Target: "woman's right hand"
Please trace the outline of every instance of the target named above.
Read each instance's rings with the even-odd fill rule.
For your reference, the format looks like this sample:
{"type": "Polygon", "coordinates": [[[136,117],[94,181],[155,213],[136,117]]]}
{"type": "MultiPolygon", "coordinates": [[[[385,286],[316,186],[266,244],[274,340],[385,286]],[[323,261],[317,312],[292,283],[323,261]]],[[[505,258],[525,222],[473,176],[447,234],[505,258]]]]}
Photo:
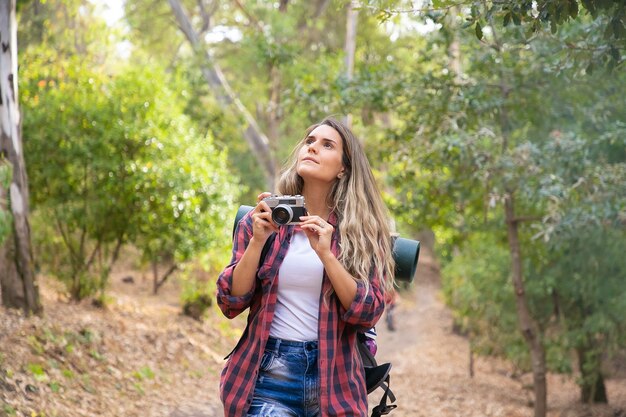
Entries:
{"type": "Polygon", "coordinates": [[[273,221],[271,217],[271,209],[264,200],[267,197],[271,196],[271,192],[263,192],[257,196],[257,204],[252,213],[253,223],[253,237],[264,243],[273,232],[278,232],[278,226],[273,221]]]}
{"type": "Polygon", "coordinates": [[[274,232],[278,232],[278,226],[271,220],[271,209],[263,199],[271,195],[271,193],[263,192],[257,198],[257,205],[252,211],[252,236],[232,273],[232,285],[230,294],[237,297],[247,294],[254,288],[257,271],[259,267],[260,257],[263,248],[269,236],[274,232]]]}

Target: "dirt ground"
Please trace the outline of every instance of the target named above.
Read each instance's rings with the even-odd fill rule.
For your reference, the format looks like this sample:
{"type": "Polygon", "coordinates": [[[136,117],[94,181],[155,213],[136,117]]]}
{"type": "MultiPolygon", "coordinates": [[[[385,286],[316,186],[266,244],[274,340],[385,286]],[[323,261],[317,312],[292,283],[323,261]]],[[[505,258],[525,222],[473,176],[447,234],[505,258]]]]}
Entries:
{"type": "MultiPolygon", "coordinates": [[[[0,308],[0,416],[55,417],[116,416],[212,417],[222,415],[218,397],[218,379],[224,356],[232,347],[243,328],[243,321],[227,321],[214,307],[202,323],[180,315],[179,288],[173,283],[167,283],[158,296],[151,295],[151,282],[140,274],[133,273],[134,283],[126,283],[121,279],[129,274],[126,270],[113,275],[109,301],[107,309],[96,308],[88,302],[77,304],[67,303],[57,283],[41,278],[40,283],[45,314],[43,318],[24,318],[19,313],[0,308]]],[[[398,408],[390,413],[391,417],[417,417],[421,416],[462,417],[485,416],[524,417],[533,415],[532,403],[531,376],[514,377],[511,368],[506,362],[492,358],[475,358],[475,377],[468,376],[469,347],[466,339],[452,333],[451,315],[439,299],[437,267],[428,253],[422,253],[415,285],[410,291],[402,293],[396,312],[397,331],[389,332],[382,321],[379,327],[379,345],[378,362],[392,362],[391,386],[397,397],[398,408]]],[[[578,404],[578,389],[572,377],[549,375],[549,417],[626,417],[626,379],[608,379],[607,384],[610,405],[589,407],[578,404]]],[[[371,404],[377,403],[379,394],[370,395],[371,404]]]]}

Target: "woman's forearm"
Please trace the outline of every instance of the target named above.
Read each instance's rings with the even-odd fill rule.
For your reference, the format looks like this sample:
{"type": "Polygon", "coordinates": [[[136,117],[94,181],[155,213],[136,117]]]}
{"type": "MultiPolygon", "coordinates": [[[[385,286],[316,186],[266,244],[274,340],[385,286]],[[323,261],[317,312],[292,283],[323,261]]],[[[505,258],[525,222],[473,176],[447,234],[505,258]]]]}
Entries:
{"type": "Polygon", "coordinates": [[[343,266],[335,256],[335,255],[329,252],[321,258],[324,268],[333,286],[334,290],[342,305],[347,310],[348,310],[355,298],[357,291],[357,285],[353,277],[343,266]]]}

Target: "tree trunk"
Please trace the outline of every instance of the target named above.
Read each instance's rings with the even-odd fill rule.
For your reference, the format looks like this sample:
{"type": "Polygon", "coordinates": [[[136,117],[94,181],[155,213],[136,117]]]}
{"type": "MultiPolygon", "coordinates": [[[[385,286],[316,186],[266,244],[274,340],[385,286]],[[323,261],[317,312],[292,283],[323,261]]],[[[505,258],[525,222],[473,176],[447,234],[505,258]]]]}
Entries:
{"type": "Polygon", "coordinates": [[[236,110],[245,120],[246,125],[244,136],[251,150],[265,173],[268,189],[273,191],[275,178],[277,170],[275,160],[270,148],[269,141],[250,112],[244,106],[232,89],[217,63],[213,60],[205,47],[201,42],[198,33],[193,27],[179,0],[168,0],[179,27],[196,52],[203,57],[207,65],[203,65],[201,69],[203,75],[219,102],[228,107],[234,106],[236,110]]]}
{"type": "MultiPolygon", "coordinates": [[[[358,16],[358,10],[356,10],[352,1],[347,4],[346,38],[345,41],[345,61],[346,77],[348,81],[352,81],[353,75],[355,58],[356,42],[356,36],[358,16]]],[[[352,114],[347,114],[344,121],[349,128],[352,124],[352,114]]]]}
{"type": "Polygon", "coordinates": [[[593,346],[579,346],[576,350],[581,378],[581,402],[589,404],[594,403],[608,403],[608,398],[603,375],[601,371],[601,362],[598,353],[593,351],[593,346]]]}
{"type": "MultiPolygon", "coordinates": [[[[534,417],[545,417],[547,409],[546,353],[540,335],[539,327],[532,317],[525,294],[525,289],[522,264],[522,254],[519,239],[519,226],[521,219],[515,217],[515,209],[514,190],[506,190],[504,197],[504,211],[511,259],[512,279],[515,295],[518,325],[527,345],[530,350],[533,378],[534,400],[534,417]]],[[[499,122],[502,135],[502,150],[503,156],[508,150],[511,126],[507,110],[506,103],[500,107],[499,116],[499,122]]],[[[503,102],[507,101],[510,90],[506,82],[506,76],[501,66],[499,70],[500,86],[503,102]]],[[[502,55],[502,46],[497,36],[498,32],[491,21],[495,49],[502,55]]]]}
{"type": "Polygon", "coordinates": [[[505,198],[505,214],[512,267],[512,279],[515,293],[518,322],[524,338],[530,349],[532,365],[534,393],[535,400],[534,417],[545,417],[547,409],[547,394],[545,350],[539,336],[539,329],[531,316],[526,297],[523,278],[521,248],[519,243],[518,222],[515,217],[513,195],[509,192],[505,198]]]}
{"type": "Polygon", "coordinates": [[[448,49],[449,65],[454,74],[456,83],[460,84],[462,80],[462,72],[461,55],[459,38],[458,27],[456,21],[458,14],[458,7],[452,7],[449,12],[448,18],[447,19],[451,37],[448,49]]]}
{"type": "Polygon", "coordinates": [[[153,272],[154,276],[153,287],[153,295],[157,295],[158,291],[161,287],[176,270],[178,270],[178,265],[174,263],[170,267],[164,274],[160,279],[158,276],[158,268],[156,260],[153,260],[153,272]]]}
{"type": "Polygon", "coordinates": [[[472,333],[471,330],[468,338],[469,342],[469,353],[468,368],[469,378],[473,378],[475,374],[474,359],[474,354],[473,350],[474,346],[472,333]]]}
{"type": "Polygon", "coordinates": [[[320,17],[324,12],[328,6],[330,2],[330,0],[317,0],[315,3],[315,10],[313,15],[313,19],[316,19],[320,17]]]}
{"type": "Polygon", "coordinates": [[[12,230],[0,251],[0,288],[3,304],[8,307],[22,309],[28,315],[33,313],[38,314],[42,311],[35,279],[33,259],[31,249],[30,227],[28,219],[28,206],[29,198],[28,185],[23,153],[21,134],[21,123],[18,103],[17,68],[17,33],[16,0],[4,0],[0,4],[0,156],[7,159],[12,168],[12,179],[7,190],[0,185],[0,201],[9,201],[7,208],[12,214],[12,230]]]}

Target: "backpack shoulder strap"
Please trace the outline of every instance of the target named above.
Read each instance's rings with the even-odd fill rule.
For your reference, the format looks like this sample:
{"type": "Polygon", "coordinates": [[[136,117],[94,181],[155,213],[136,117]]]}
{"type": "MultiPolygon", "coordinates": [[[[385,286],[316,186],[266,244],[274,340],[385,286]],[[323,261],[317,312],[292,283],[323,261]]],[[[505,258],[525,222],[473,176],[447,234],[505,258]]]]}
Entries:
{"type": "Polygon", "coordinates": [[[390,389],[389,384],[390,378],[388,374],[387,375],[384,382],[379,386],[383,387],[385,392],[378,405],[373,408],[371,417],[380,417],[388,414],[398,406],[394,404],[387,404],[387,397],[392,402],[397,401],[394,395],[390,389]]]}
{"type": "Polygon", "coordinates": [[[379,404],[373,408],[371,417],[380,417],[389,413],[398,406],[394,404],[387,404],[388,398],[391,403],[396,402],[396,398],[390,388],[390,376],[391,364],[389,363],[378,365],[374,356],[365,344],[366,335],[359,333],[357,335],[359,352],[364,366],[367,392],[369,394],[379,387],[384,390],[384,394],[381,399],[379,404]]]}

